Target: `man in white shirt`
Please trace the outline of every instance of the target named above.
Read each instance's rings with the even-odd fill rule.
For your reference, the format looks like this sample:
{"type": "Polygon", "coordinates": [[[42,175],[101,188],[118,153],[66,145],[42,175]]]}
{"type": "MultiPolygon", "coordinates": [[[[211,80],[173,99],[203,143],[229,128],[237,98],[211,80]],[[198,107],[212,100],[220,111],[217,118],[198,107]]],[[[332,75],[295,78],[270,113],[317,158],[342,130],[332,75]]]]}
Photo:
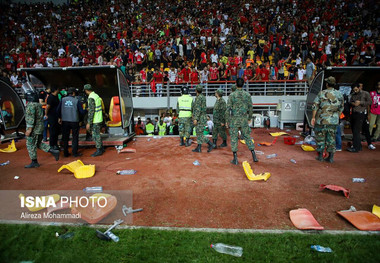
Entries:
{"type": "Polygon", "coordinates": [[[306,73],[306,70],[301,66],[303,65],[299,65],[298,71],[297,74],[297,79],[299,80],[303,80],[306,73]]]}
{"type": "Polygon", "coordinates": [[[210,59],[211,57],[211,62],[214,63],[218,64],[218,56],[216,52],[216,51],[215,49],[213,54],[211,54],[210,59]]]}
{"type": "Polygon", "coordinates": [[[174,83],[175,83],[177,75],[176,69],[173,68],[175,67],[171,67],[169,71],[168,70],[168,74],[169,82],[174,83]]]}
{"type": "Polygon", "coordinates": [[[200,72],[200,79],[201,83],[205,83],[208,82],[208,78],[209,72],[207,68],[208,67],[203,67],[205,68],[201,71],[200,72]]]}

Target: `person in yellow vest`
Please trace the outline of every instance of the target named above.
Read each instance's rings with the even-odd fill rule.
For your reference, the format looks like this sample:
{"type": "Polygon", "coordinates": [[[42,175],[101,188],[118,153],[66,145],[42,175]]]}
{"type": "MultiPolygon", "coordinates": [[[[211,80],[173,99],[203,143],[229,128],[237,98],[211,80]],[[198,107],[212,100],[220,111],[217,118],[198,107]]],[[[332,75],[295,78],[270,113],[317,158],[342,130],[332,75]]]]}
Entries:
{"type": "Polygon", "coordinates": [[[145,127],[145,131],[147,135],[152,136],[154,135],[155,126],[153,124],[150,118],[148,118],[147,121],[147,123],[145,127]]]}
{"type": "Polygon", "coordinates": [[[96,152],[91,155],[93,157],[99,156],[103,154],[104,150],[100,132],[101,126],[102,128],[103,119],[102,100],[99,95],[94,92],[92,86],[89,84],[84,85],[84,90],[88,98],[88,118],[86,128],[86,130],[92,132],[92,137],[95,142],[96,148],[96,152]]]}
{"type": "Polygon", "coordinates": [[[179,130],[180,142],[180,146],[186,146],[186,147],[190,146],[189,139],[190,141],[190,135],[192,119],[192,108],[193,98],[189,95],[189,91],[187,87],[183,87],[182,90],[182,96],[178,98],[177,105],[177,112],[179,112],[178,119],[179,117],[179,130]],[[186,138],[186,143],[184,142],[184,138],[186,138]]]}
{"type": "Polygon", "coordinates": [[[167,126],[165,122],[164,124],[162,117],[158,125],[158,135],[160,136],[164,136],[166,134],[166,130],[167,126]]]}

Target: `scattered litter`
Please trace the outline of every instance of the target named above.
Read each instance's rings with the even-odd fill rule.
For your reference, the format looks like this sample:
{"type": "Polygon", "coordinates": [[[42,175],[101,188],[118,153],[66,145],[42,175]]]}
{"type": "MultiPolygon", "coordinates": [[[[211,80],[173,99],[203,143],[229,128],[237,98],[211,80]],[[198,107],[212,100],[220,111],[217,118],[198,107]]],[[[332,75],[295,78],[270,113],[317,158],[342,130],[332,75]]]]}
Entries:
{"type": "Polygon", "coordinates": [[[94,187],[87,187],[83,189],[84,192],[89,193],[102,193],[103,191],[103,190],[102,186],[96,186],[94,187]]]}
{"type": "Polygon", "coordinates": [[[322,230],[325,228],[319,224],[309,210],[304,208],[300,208],[298,209],[292,210],[289,212],[289,216],[291,220],[291,221],[296,228],[303,230],[312,230],[310,229],[317,230],[322,230]]]}
{"type": "Polygon", "coordinates": [[[57,231],[55,234],[56,237],[59,237],[59,233],[57,231]]]}
{"type": "Polygon", "coordinates": [[[12,153],[17,151],[17,149],[15,145],[15,141],[13,139],[10,145],[9,144],[7,148],[1,149],[0,148],[0,152],[8,153],[12,153]]]}
{"type": "Polygon", "coordinates": [[[60,172],[64,169],[66,169],[73,173],[74,175],[77,179],[88,178],[94,176],[95,172],[95,165],[84,165],[84,164],[81,160],[77,160],[69,163],[66,165],[62,165],[58,170],[58,172],[60,172]]]}
{"type": "Polygon", "coordinates": [[[122,210],[122,211],[124,215],[124,216],[128,216],[126,215],[129,214],[142,211],[144,210],[142,208],[138,209],[133,209],[132,207],[128,207],[125,205],[123,205],[122,210]]]}
{"type": "Polygon", "coordinates": [[[136,153],[136,149],[132,148],[123,148],[120,150],[118,150],[118,153],[136,153]]]}
{"type": "Polygon", "coordinates": [[[147,140],[148,142],[151,141],[151,138],[148,138],[147,140]]]}
{"type": "Polygon", "coordinates": [[[200,162],[197,160],[196,159],[193,163],[193,165],[198,166],[200,166],[200,162]]]}
{"type": "Polygon", "coordinates": [[[297,135],[293,135],[294,138],[299,138],[301,136],[297,135]]]}
{"type": "Polygon", "coordinates": [[[216,251],[220,253],[231,255],[237,257],[241,257],[243,253],[243,248],[241,247],[228,245],[221,243],[217,243],[215,244],[211,244],[210,247],[212,248],[216,251]]]}
{"type": "Polygon", "coordinates": [[[291,132],[291,130],[289,129],[284,130],[287,132],[291,132]]]}
{"type": "Polygon", "coordinates": [[[376,205],[373,205],[372,212],[374,214],[380,218],[380,207],[376,205]]]}
{"type": "Polygon", "coordinates": [[[194,184],[195,183],[198,182],[196,180],[192,180],[194,184]]]}
{"type": "MultiPolygon", "coordinates": [[[[243,144],[246,144],[245,140],[241,140],[239,141],[243,144]]],[[[254,140],[252,138],[252,143],[254,143],[254,140]]]]}
{"type": "Polygon", "coordinates": [[[153,136],[153,139],[161,139],[163,137],[161,136],[153,136]]]}
{"type": "Polygon", "coordinates": [[[21,261],[18,263],[34,263],[34,261],[21,261]]]}
{"type": "Polygon", "coordinates": [[[294,145],[296,141],[296,138],[292,137],[284,137],[284,143],[288,145],[294,145]]]}
{"type": "Polygon", "coordinates": [[[68,239],[72,238],[75,234],[74,232],[68,232],[64,234],[59,236],[60,239],[68,239]]]}
{"type": "Polygon", "coordinates": [[[304,143],[308,144],[313,145],[313,143],[316,143],[315,138],[309,135],[304,138],[304,143]]]}
{"type": "Polygon", "coordinates": [[[295,159],[290,159],[290,163],[291,162],[295,164],[297,163],[295,159]]]}
{"type": "Polygon", "coordinates": [[[266,173],[259,174],[255,175],[252,170],[251,167],[247,161],[244,161],[242,164],[244,170],[247,177],[250,181],[262,180],[267,181],[271,175],[271,174],[266,172],[266,173]]]}
{"type": "Polygon", "coordinates": [[[121,175],[133,175],[137,173],[137,171],[133,169],[128,169],[130,170],[120,170],[116,172],[116,174],[121,175]]]}
{"type": "Polygon", "coordinates": [[[262,146],[259,142],[257,145],[258,146],[262,146]]]}
{"type": "Polygon", "coordinates": [[[264,155],[264,152],[256,150],[255,149],[255,153],[259,155],[264,155]]]}
{"type": "Polygon", "coordinates": [[[329,253],[333,252],[331,248],[327,247],[325,247],[318,245],[313,245],[312,244],[311,249],[316,251],[325,253],[329,253]]]}
{"type": "Polygon", "coordinates": [[[356,212],[357,211],[355,207],[353,206],[349,206],[351,207],[347,210],[343,210],[340,212],[356,212]]]}
{"type": "Polygon", "coordinates": [[[115,146],[115,148],[118,152],[123,149],[123,146],[115,146]]]}
{"type": "Polygon", "coordinates": [[[352,178],[352,182],[357,183],[364,183],[365,181],[365,179],[363,178],[352,178]]]}
{"type": "Polygon", "coordinates": [[[322,190],[325,189],[327,189],[335,191],[342,191],[345,197],[348,198],[349,198],[349,196],[350,190],[346,188],[340,186],[334,185],[327,185],[321,184],[319,188],[322,190]]]}
{"type": "Polygon", "coordinates": [[[277,157],[279,155],[275,154],[271,154],[269,155],[268,155],[265,157],[269,159],[277,157]]]}
{"type": "Polygon", "coordinates": [[[365,231],[380,231],[380,218],[374,214],[368,211],[338,211],[337,213],[348,221],[353,225],[360,230],[365,231]]]}
{"type": "Polygon", "coordinates": [[[113,234],[111,231],[112,230],[125,221],[120,219],[113,222],[115,223],[103,233],[101,231],[97,230],[96,229],[96,234],[99,239],[108,241],[113,240],[114,242],[118,242],[119,241],[119,237],[113,234]]]}
{"type": "Polygon", "coordinates": [[[19,176],[14,176],[14,179],[17,180],[19,179],[19,176]]]}
{"type": "Polygon", "coordinates": [[[130,160],[132,158],[125,158],[126,160],[130,160]]]}
{"type": "Polygon", "coordinates": [[[0,164],[0,166],[5,166],[10,164],[10,161],[9,160],[5,162],[0,164]]]}
{"type": "Polygon", "coordinates": [[[303,141],[299,141],[294,144],[296,145],[301,145],[305,142],[303,141]]]}
{"type": "Polygon", "coordinates": [[[133,141],[136,141],[136,138],[133,138],[133,141]]]}

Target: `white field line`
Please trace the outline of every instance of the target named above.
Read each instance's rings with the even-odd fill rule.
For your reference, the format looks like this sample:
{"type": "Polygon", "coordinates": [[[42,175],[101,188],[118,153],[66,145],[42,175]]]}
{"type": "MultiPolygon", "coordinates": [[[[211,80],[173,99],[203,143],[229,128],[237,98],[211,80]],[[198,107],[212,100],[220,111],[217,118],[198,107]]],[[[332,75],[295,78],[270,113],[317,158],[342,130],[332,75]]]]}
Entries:
{"type": "MultiPolygon", "coordinates": [[[[130,230],[139,229],[145,229],[165,231],[181,231],[198,232],[221,233],[248,233],[255,234],[253,233],[268,234],[283,234],[287,233],[302,234],[321,234],[340,235],[344,234],[367,235],[374,235],[372,234],[380,235],[380,231],[376,231],[342,230],[324,230],[320,231],[314,230],[292,230],[270,229],[239,229],[217,228],[199,228],[177,227],[169,227],[147,226],[135,226],[119,225],[116,229],[126,229],[130,230]]],[[[45,226],[72,226],[77,227],[84,226],[97,229],[103,228],[107,228],[111,225],[92,225],[80,223],[64,223],[29,221],[7,220],[0,220],[0,224],[31,224],[45,226]]]]}

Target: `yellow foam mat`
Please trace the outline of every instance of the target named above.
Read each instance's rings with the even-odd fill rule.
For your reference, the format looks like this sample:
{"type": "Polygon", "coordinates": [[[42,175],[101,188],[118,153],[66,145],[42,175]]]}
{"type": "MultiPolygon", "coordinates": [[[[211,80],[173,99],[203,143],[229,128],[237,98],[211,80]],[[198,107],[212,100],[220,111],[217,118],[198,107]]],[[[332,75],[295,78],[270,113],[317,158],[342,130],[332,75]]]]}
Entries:
{"type": "Polygon", "coordinates": [[[62,165],[58,170],[58,172],[61,172],[61,170],[66,169],[73,173],[76,178],[79,179],[88,178],[94,176],[95,172],[95,165],[84,165],[84,163],[82,161],[78,160],[76,161],[74,161],[66,165],[62,165]]]}
{"type": "Polygon", "coordinates": [[[15,145],[15,141],[13,139],[11,143],[7,148],[1,149],[0,148],[0,152],[8,153],[12,153],[17,151],[17,149],[15,145]]]}
{"type": "Polygon", "coordinates": [[[374,214],[378,217],[380,218],[380,206],[374,205],[373,204],[372,213],[374,214]]]}
{"type": "Polygon", "coordinates": [[[285,135],[289,135],[285,132],[276,132],[274,133],[270,133],[271,136],[275,137],[285,135]]]}
{"type": "Polygon", "coordinates": [[[271,175],[271,174],[267,172],[265,173],[255,175],[252,170],[251,167],[247,161],[244,161],[242,164],[244,170],[247,177],[250,181],[261,180],[267,181],[271,175]]]}
{"type": "Polygon", "coordinates": [[[305,145],[301,145],[301,148],[305,151],[309,151],[307,152],[314,151],[316,150],[311,146],[305,145]]]}
{"type": "MultiPolygon", "coordinates": [[[[239,141],[243,144],[246,144],[245,140],[241,140],[239,141]]],[[[254,143],[254,140],[252,138],[252,143],[254,143]]]]}
{"type": "MultiPolygon", "coordinates": [[[[60,195],[56,194],[51,194],[53,195],[43,196],[39,197],[42,199],[44,196],[46,203],[50,202],[48,200],[49,198],[53,198],[54,202],[55,203],[59,201],[60,199],[60,195]]],[[[30,210],[28,211],[34,212],[39,211],[46,208],[46,206],[39,206],[35,204],[35,205],[31,207],[25,206],[30,210]]],[[[20,199],[26,197],[21,193],[20,192],[19,197],[20,199]]],[[[25,200],[24,203],[26,204],[25,200]]]]}

